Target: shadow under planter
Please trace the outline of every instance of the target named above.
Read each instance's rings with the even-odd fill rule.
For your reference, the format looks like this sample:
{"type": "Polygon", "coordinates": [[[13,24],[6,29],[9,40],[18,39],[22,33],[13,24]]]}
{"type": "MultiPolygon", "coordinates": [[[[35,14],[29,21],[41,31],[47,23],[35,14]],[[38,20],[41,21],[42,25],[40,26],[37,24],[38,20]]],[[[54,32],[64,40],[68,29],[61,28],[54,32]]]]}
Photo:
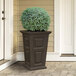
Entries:
{"type": "Polygon", "coordinates": [[[24,31],[20,31],[23,35],[24,51],[25,60],[25,64],[26,68],[31,69],[29,70],[41,69],[45,69],[46,68],[45,64],[46,60],[46,55],[47,51],[48,39],[49,35],[51,32],[50,31],[42,32],[32,32],[24,31]]]}

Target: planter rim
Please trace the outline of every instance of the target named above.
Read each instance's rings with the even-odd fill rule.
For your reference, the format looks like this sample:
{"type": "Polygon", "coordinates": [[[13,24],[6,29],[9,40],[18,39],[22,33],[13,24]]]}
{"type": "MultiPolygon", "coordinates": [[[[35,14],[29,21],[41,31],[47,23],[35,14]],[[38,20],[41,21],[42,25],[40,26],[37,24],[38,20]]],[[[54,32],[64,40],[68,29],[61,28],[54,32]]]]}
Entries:
{"type": "Polygon", "coordinates": [[[38,34],[42,33],[43,34],[47,34],[48,33],[49,34],[53,32],[49,31],[46,31],[42,32],[36,31],[38,32],[34,32],[23,30],[19,31],[22,33],[31,34],[38,34]]]}

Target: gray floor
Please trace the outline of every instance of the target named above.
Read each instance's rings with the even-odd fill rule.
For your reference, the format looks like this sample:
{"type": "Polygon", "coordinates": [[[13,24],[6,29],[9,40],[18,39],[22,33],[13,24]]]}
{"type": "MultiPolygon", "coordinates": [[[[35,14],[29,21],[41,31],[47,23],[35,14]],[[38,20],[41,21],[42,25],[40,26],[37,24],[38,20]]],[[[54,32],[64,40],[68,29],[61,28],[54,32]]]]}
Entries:
{"type": "Polygon", "coordinates": [[[18,62],[14,64],[4,70],[0,72],[0,76],[76,76],[76,62],[48,62],[46,63],[47,69],[36,70],[32,71],[27,70],[24,66],[24,62],[18,62]]]}

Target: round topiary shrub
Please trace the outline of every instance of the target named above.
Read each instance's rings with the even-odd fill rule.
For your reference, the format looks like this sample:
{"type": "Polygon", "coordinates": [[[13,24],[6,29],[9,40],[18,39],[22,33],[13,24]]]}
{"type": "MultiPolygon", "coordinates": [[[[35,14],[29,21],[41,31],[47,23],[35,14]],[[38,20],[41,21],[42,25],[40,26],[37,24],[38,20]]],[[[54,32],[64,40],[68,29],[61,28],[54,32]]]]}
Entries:
{"type": "Polygon", "coordinates": [[[33,7],[31,8],[27,8],[27,9],[23,11],[21,18],[22,24],[24,28],[30,31],[47,31],[50,24],[50,17],[46,11],[45,9],[37,7],[33,7]]]}

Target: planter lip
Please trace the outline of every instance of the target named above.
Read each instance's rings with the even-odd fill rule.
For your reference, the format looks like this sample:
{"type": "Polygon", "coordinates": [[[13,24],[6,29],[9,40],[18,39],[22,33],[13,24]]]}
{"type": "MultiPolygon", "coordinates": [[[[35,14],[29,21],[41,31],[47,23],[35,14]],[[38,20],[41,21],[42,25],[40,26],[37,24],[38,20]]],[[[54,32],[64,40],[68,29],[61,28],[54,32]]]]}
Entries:
{"type": "Polygon", "coordinates": [[[24,34],[24,33],[29,34],[41,34],[39,33],[44,34],[49,34],[53,32],[49,31],[39,32],[38,31],[36,32],[32,32],[24,30],[19,31],[24,34]]]}

